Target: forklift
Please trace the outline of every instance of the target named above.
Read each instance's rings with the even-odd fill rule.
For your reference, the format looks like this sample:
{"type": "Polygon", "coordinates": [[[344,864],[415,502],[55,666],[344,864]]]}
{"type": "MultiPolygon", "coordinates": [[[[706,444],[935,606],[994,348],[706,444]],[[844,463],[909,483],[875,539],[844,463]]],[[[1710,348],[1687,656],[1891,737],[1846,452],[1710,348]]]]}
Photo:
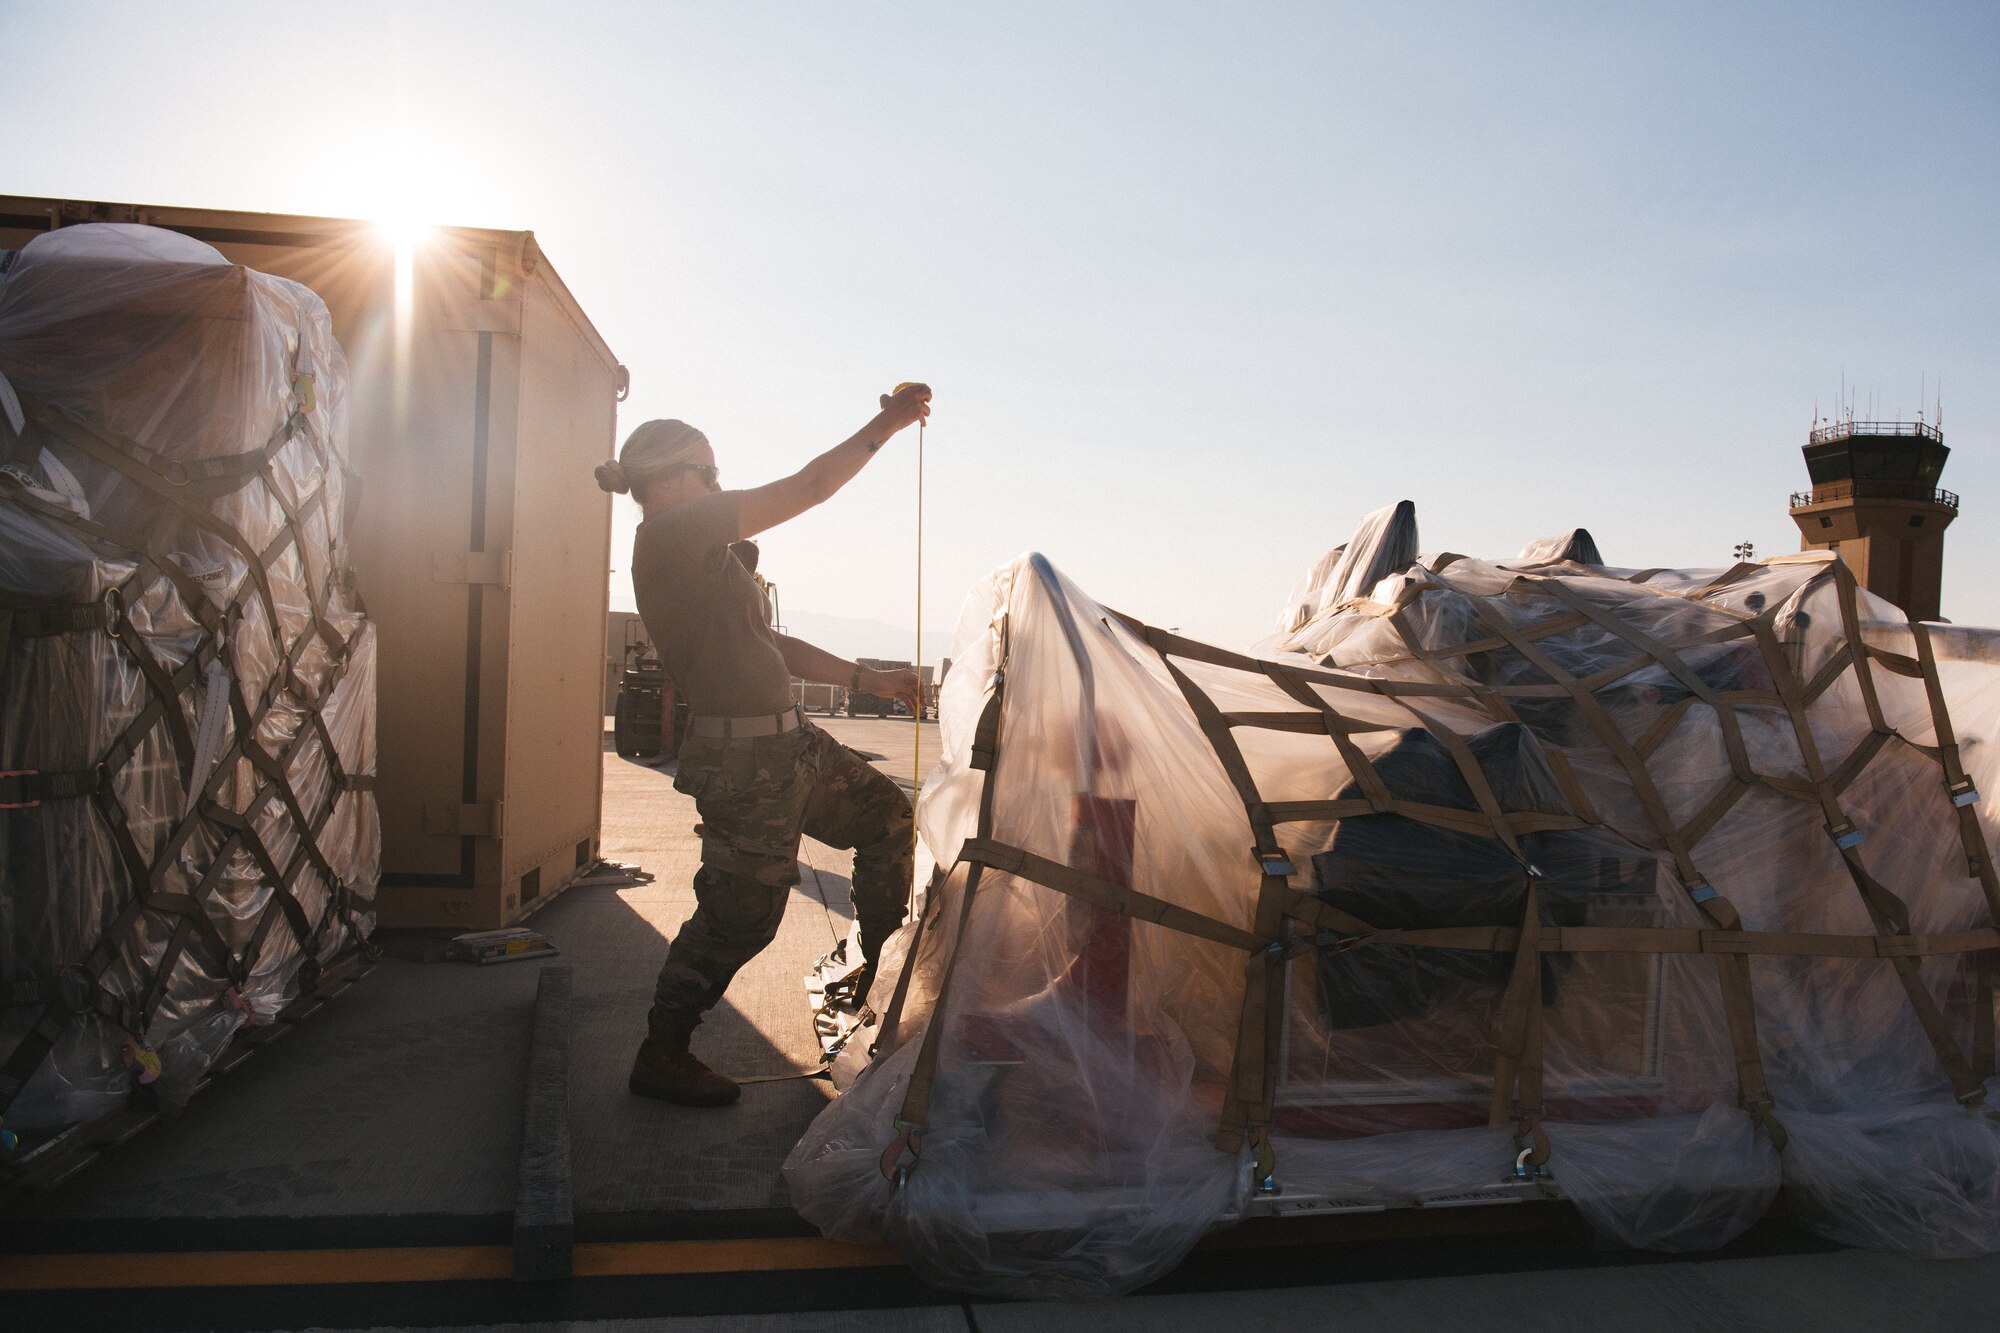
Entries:
{"type": "MultiPolygon", "coordinates": [[[[901,712],[901,705],[891,698],[857,690],[849,690],[846,695],[845,707],[847,716],[855,718],[867,712],[878,718],[888,717],[892,712],[901,712]]],[[[902,670],[911,668],[911,662],[869,658],[857,658],[858,665],[872,669],[891,670],[902,670]]]]}
{"type": "MultiPolygon", "coordinates": [[[[665,674],[656,647],[644,638],[642,622],[635,618],[625,624],[624,666],[614,713],[614,747],[619,756],[642,759],[677,757],[679,741],[687,732],[689,708],[665,674]]],[[[756,542],[745,539],[731,544],[731,552],[756,582],[764,598],[766,614],[775,632],[784,633],[777,609],[777,586],[757,574],[760,552],[756,542]]]]}
{"type": "Polygon", "coordinates": [[[624,665],[614,712],[614,748],[621,757],[644,759],[676,756],[679,738],[685,733],[688,708],[666,676],[655,647],[644,638],[641,623],[636,618],[625,623],[624,665]]]}

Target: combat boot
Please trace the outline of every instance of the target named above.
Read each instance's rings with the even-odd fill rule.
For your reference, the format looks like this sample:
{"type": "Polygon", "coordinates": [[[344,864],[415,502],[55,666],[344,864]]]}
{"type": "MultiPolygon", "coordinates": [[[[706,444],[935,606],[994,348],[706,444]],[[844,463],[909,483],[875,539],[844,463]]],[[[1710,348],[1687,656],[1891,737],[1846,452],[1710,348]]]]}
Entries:
{"type": "Polygon", "coordinates": [[[690,1037],[700,1018],[678,1016],[664,1017],[649,1016],[649,1034],[638,1051],[627,1083],[633,1093],[689,1107],[716,1107],[732,1104],[740,1098],[739,1085],[710,1069],[689,1051],[690,1037]]]}

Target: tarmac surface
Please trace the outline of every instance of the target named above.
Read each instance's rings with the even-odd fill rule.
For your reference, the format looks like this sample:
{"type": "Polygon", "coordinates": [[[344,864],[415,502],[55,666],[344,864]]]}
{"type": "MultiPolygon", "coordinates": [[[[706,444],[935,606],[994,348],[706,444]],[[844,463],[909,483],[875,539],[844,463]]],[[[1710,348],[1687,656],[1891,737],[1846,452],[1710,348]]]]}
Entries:
{"type": "MultiPolygon", "coordinates": [[[[486,967],[386,958],[341,997],[205,1090],[185,1115],[162,1121],[49,1191],[0,1208],[0,1329],[481,1329],[774,1333],[778,1330],[1174,1330],[1264,1326],[1516,1330],[2000,1328],[2000,1257],[1929,1263],[1836,1248],[1780,1221],[1767,1221],[1721,1253],[1668,1257],[1596,1248],[1547,1205],[1480,1210],[1471,1234],[1403,1234],[1307,1221],[1254,1223],[1213,1239],[1167,1279],[1126,1300],[1078,1306],[973,1302],[923,1285],[886,1252],[822,1242],[790,1209],[778,1165],[833,1092],[822,1078],[753,1083],[736,1107],[698,1112],[632,1097],[623,1083],[666,943],[693,907],[689,882],[699,859],[691,803],[672,790],[670,771],[605,753],[604,856],[652,871],[650,884],[571,887],[531,919],[562,950],[559,958],[486,967]],[[570,967],[569,1108],[578,1277],[556,1283],[508,1280],[526,1072],[540,966],[570,967]]],[[[744,972],[694,1042],[708,1062],[734,1076],[779,1075],[810,1069],[817,1053],[801,978],[848,929],[847,855],[809,841],[802,849],[803,875],[776,943],[744,972]]],[[[910,720],[814,719],[906,784],[917,767],[910,720]]],[[[936,726],[925,724],[922,764],[934,761],[936,726]]]]}

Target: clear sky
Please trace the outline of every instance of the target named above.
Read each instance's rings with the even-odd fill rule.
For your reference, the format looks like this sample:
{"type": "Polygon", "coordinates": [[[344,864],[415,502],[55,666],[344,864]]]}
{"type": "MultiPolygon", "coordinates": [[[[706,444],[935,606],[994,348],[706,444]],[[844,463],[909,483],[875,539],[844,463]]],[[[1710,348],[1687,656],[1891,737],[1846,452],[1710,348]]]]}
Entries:
{"type": "MultiPolygon", "coordinates": [[[[709,432],[730,485],[788,472],[859,425],[895,381],[925,378],[938,395],[927,448],[924,622],[942,630],[979,576],[1025,549],[1041,549],[1103,601],[1227,645],[1265,632],[1294,577],[1370,509],[1414,499],[1427,549],[1510,557],[1529,539],[1583,524],[1618,565],[1720,565],[1743,539],[1765,554],[1797,549],[1785,497],[1807,483],[1798,450],[1847,377],[1857,414],[1909,418],[1941,378],[1951,486],[1966,504],[1947,541],[1946,616],[2000,624],[2000,132],[2000,5],[1976,4],[980,4],[72,4],[0,0],[0,192],[351,216],[414,211],[438,222],[531,229],[634,378],[620,426],[677,415],[709,432]]],[[[764,559],[791,609],[912,624],[915,436],[907,436],[828,505],[767,537],[764,559]]]]}

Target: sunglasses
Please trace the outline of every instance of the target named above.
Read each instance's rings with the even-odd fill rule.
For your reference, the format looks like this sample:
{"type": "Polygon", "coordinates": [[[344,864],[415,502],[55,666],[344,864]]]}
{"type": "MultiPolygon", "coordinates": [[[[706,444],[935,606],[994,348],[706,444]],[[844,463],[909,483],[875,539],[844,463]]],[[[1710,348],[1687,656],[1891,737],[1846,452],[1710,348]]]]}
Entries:
{"type": "Polygon", "coordinates": [[[719,477],[719,467],[715,465],[687,464],[680,464],[671,470],[676,471],[690,471],[696,474],[705,485],[712,486],[716,485],[719,477]]]}

